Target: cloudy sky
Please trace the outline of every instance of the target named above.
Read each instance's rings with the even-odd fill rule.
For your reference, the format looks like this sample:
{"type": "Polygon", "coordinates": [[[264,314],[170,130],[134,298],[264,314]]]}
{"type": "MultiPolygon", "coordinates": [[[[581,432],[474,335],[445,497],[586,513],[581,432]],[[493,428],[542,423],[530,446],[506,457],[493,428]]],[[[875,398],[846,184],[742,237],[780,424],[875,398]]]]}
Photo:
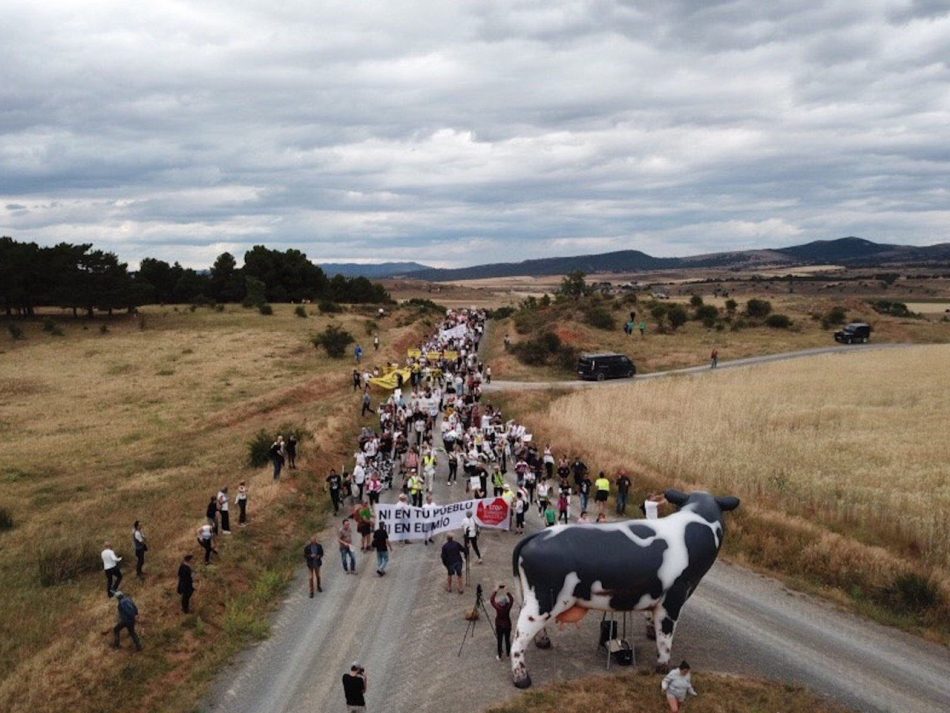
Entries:
{"type": "Polygon", "coordinates": [[[2,0],[0,55],[0,234],[41,242],[94,242],[134,264],[148,255],[203,268],[225,249],[240,257],[252,244],[299,248],[318,261],[416,260],[441,267],[633,248],[661,256],[780,245],[851,235],[911,245],[950,241],[950,3],[946,0],[735,0],[471,2],[164,0],[154,3],[2,0]]]}

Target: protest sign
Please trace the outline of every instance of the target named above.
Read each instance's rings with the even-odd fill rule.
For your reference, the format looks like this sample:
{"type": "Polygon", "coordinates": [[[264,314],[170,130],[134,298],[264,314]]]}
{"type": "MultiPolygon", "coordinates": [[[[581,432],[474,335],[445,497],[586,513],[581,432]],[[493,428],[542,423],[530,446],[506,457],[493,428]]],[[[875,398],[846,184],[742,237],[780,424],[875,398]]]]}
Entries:
{"type": "Polygon", "coordinates": [[[393,541],[424,540],[428,533],[433,535],[462,528],[463,519],[468,511],[472,512],[479,527],[487,529],[497,529],[508,530],[510,521],[510,506],[502,497],[467,500],[449,504],[425,507],[416,507],[399,504],[376,504],[375,509],[377,522],[382,523],[393,541]]]}

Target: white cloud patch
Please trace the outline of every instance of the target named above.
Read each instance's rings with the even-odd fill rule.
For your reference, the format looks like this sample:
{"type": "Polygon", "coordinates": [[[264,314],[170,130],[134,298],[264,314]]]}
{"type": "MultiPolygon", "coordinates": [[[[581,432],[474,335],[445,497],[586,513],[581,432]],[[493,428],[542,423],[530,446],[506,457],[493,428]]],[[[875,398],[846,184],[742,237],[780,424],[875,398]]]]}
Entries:
{"type": "Polygon", "coordinates": [[[513,0],[475,3],[301,2],[169,2],[141,5],[93,0],[83,4],[15,0],[4,5],[5,40],[0,49],[0,233],[44,243],[94,241],[133,263],[148,255],[206,267],[223,246],[239,255],[254,243],[301,248],[317,260],[394,259],[453,265],[629,248],[666,256],[771,245],[856,234],[876,240],[924,244],[947,239],[947,187],[950,183],[950,71],[945,54],[950,38],[948,6],[934,0],[711,2],[704,0],[657,2],[513,0]]]}

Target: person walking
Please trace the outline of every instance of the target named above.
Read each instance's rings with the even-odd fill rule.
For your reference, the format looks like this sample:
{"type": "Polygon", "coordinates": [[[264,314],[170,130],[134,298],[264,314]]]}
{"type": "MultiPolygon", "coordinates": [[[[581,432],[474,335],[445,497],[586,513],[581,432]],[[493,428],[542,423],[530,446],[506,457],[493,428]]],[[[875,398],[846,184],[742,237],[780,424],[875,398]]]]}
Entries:
{"type": "Polygon", "coordinates": [[[148,548],[145,537],[140,526],[140,522],[136,520],[133,525],[133,534],[132,532],[133,545],[136,558],[136,576],[141,579],[144,578],[144,574],[143,569],[145,561],[145,554],[148,548]]]}
{"type": "Polygon", "coordinates": [[[596,490],[595,499],[598,506],[598,510],[600,514],[605,514],[610,491],[610,481],[606,477],[604,471],[600,471],[597,479],[594,484],[596,490]]]}
{"type": "Polygon", "coordinates": [[[558,518],[558,513],[552,502],[546,500],[546,506],[543,515],[546,527],[551,527],[556,525],[558,518]]]}
{"type": "Polygon", "coordinates": [[[278,435],[275,441],[272,445],[269,452],[273,465],[273,480],[277,483],[280,479],[281,471],[285,461],[285,449],[282,435],[278,435]]]}
{"type": "Polygon", "coordinates": [[[519,491],[512,507],[515,517],[515,534],[523,534],[524,531],[525,515],[528,505],[523,493],[519,491]]]}
{"type": "Polygon", "coordinates": [[[687,694],[698,695],[692,685],[690,667],[686,660],[680,663],[679,667],[670,671],[664,678],[661,684],[661,690],[665,693],[671,713],[681,713],[685,708],[687,694]]]}
{"type": "Polygon", "coordinates": [[[383,485],[378,472],[374,469],[366,486],[368,498],[371,505],[375,505],[379,503],[381,493],[383,485]]]}
{"type": "Polygon", "coordinates": [[[585,473],[578,486],[580,499],[580,509],[585,512],[588,508],[590,494],[593,484],[588,475],[585,473]]]}
{"type": "Polygon", "coordinates": [[[135,626],[138,615],[138,610],[133,600],[122,592],[117,590],[115,596],[118,602],[117,607],[117,625],[113,628],[114,638],[113,648],[120,649],[120,633],[123,628],[127,630],[134,644],[136,651],[141,651],[143,647],[135,630],[135,626]]]}
{"type": "Polygon", "coordinates": [[[343,675],[342,680],[346,704],[348,713],[362,713],[365,709],[365,693],[367,689],[367,677],[365,671],[358,662],[353,661],[349,673],[343,675]]]}
{"type": "Polygon", "coordinates": [[[218,521],[217,517],[218,509],[218,502],[216,496],[212,496],[209,501],[206,511],[206,516],[208,524],[212,527],[213,533],[218,534],[218,521]]]}
{"type": "Polygon", "coordinates": [[[378,334],[373,336],[373,343],[374,351],[378,351],[380,344],[380,342],[378,334]]]}
{"type": "Polygon", "coordinates": [[[314,599],[314,589],[316,586],[316,591],[323,592],[322,587],[320,574],[324,552],[322,545],[318,541],[318,537],[314,535],[304,549],[304,555],[309,573],[308,577],[309,583],[309,597],[314,599]]]}
{"type": "Polygon", "coordinates": [[[341,504],[341,491],[343,480],[341,476],[332,468],[330,473],[326,478],[325,490],[329,492],[334,511],[334,515],[337,515],[341,504]]]}
{"type": "Polygon", "coordinates": [[[507,659],[510,655],[512,622],[510,617],[510,613],[514,603],[514,598],[506,589],[506,585],[500,583],[490,596],[490,603],[496,612],[495,627],[497,646],[496,660],[501,661],[504,642],[504,655],[507,659]]]}
{"type": "Polygon", "coordinates": [[[376,550],[377,562],[377,568],[376,573],[381,577],[386,574],[386,569],[390,560],[391,546],[387,532],[383,523],[381,521],[372,535],[372,547],[376,550]]]}
{"type": "Polygon", "coordinates": [[[346,518],[343,522],[340,530],[338,534],[338,542],[344,571],[348,574],[356,574],[356,565],[355,556],[353,552],[353,533],[350,524],[350,519],[346,518]]]}
{"type": "Polygon", "coordinates": [[[216,499],[221,521],[221,530],[222,534],[231,534],[230,528],[229,509],[228,486],[223,486],[217,495],[216,499]]]}
{"type": "Polygon", "coordinates": [[[632,481],[623,469],[618,474],[615,480],[617,486],[616,509],[616,514],[621,515],[625,515],[625,510],[627,505],[630,489],[632,485],[632,481]]]}
{"type": "Polygon", "coordinates": [[[557,503],[558,507],[558,522],[562,521],[567,525],[569,521],[569,501],[568,490],[562,490],[559,495],[557,503]]]}
{"type": "Polygon", "coordinates": [[[550,486],[546,480],[542,480],[538,485],[537,491],[538,495],[538,510],[539,516],[543,516],[549,504],[549,498],[550,486]]]}
{"type": "Polygon", "coordinates": [[[719,356],[718,353],[718,349],[713,349],[710,356],[710,368],[716,368],[718,365],[719,356]]]}
{"type": "Polygon", "coordinates": [[[190,600],[194,591],[193,572],[192,568],[193,554],[186,554],[183,558],[178,570],[178,581],[177,592],[181,598],[181,611],[186,614],[190,612],[190,600]]]}
{"type": "Polygon", "coordinates": [[[482,558],[478,544],[478,536],[479,532],[477,523],[475,521],[471,509],[468,509],[462,523],[462,527],[466,553],[468,552],[470,547],[474,551],[477,557],[477,563],[482,564],[482,558]]]}
{"type": "Polygon", "coordinates": [[[492,478],[493,495],[497,497],[501,496],[503,492],[505,483],[504,476],[499,467],[495,465],[492,473],[491,480],[492,478]]]}
{"type": "Polygon", "coordinates": [[[107,588],[107,597],[112,598],[115,594],[122,580],[123,576],[121,572],[120,565],[122,558],[116,555],[112,548],[111,542],[107,541],[104,544],[104,548],[101,553],[106,580],[107,588]]]}
{"type": "Polygon", "coordinates": [[[354,349],[354,354],[356,363],[360,365],[363,354],[363,350],[361,345],[357,344],[354,349]]]}
{"type": "Polygon", "coordinates": [[[362,404],[361,417],[365,417],[367,412],[372,413],[371,402],[371,397],[368,385],[363,393],[362,400],[362,404]]]}
{"type": "Polygon", "coordinates": [[[441,560],[447,571],[447,577],[446,592],[452,592],[452,580],[453,576],[457,578],[458,593],[464,593],[464,585],[462,572],[466,550],[460,543],[456,541],[452,533],[446,534],[446,540],[441,549],[441,560]]]}
{"type": "Polygon", "coordinates": [[[415,507],[421,507],[423,503],[423,492],[425,488],[424,480],[414,470],[409,478],[407,483],[411,500],[411,505],[415,507]]]}
{"type": "Polygon", "coordinates": [[[248,490],[245,481],[241,481],[239,484],[236,500],[239,508],[239,527],[245,527],[247,523],[247,510],[248,490]]]}
{"type": "Polygon", "coordinates": [[[296,462],[298,444],[298,440],[295,434],[291,433],[286,442],[286,449],[288,465],[289,469],[297,469],[296,462]]]}
{"type": "Polygon", "coordinates": [[[362,386],[362,378],[358,370],[359,369],[354,369],[352,375],[352,381],[353,391],[358,391],[362,386]]]}
{"type": "Polygon", "coordinates": [[[213,543],[214,533],[212,526],[207,523],[198,528],[198,541],[204,550],[205,554],[204,563],[207,565],[211,564],[211,553],[218,555],[218,551],[214,547],[213,543]]]}
{"type": "MultiPolygon", "coordinates": [[[[422,508],[427,515],[427,519],[431,517],[438,506],[434,501],[432,491],[427,491],[426,498],[422,508]]],[[[435,527],[435,523],[430,522],[426,522],[427,529],[424,544],[427,545],[434,541],[432,533],[435,527]]]]}

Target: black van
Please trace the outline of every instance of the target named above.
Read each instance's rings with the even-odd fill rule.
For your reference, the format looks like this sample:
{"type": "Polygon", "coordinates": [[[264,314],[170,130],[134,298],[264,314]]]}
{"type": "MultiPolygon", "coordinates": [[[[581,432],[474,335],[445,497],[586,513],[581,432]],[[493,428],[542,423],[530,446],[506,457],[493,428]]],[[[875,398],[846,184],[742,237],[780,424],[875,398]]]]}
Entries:
{"type": "Polygon", "coordinates": [[[847,324],[841,330],[834,332],[834,337],[837,342],[849,344],[856,343],[868,343],[871,331],[870,324],[856,322],[847,324]]]}
{"type": "Polygon", "coordinates": [[[633,377],[637,371],[631,359],[624,355],[612,353],[604,353],[596,354],[581,355],[577,367],[578,376],[582,379],[602,381],[611,378],[618,378],[633,377]]]}

